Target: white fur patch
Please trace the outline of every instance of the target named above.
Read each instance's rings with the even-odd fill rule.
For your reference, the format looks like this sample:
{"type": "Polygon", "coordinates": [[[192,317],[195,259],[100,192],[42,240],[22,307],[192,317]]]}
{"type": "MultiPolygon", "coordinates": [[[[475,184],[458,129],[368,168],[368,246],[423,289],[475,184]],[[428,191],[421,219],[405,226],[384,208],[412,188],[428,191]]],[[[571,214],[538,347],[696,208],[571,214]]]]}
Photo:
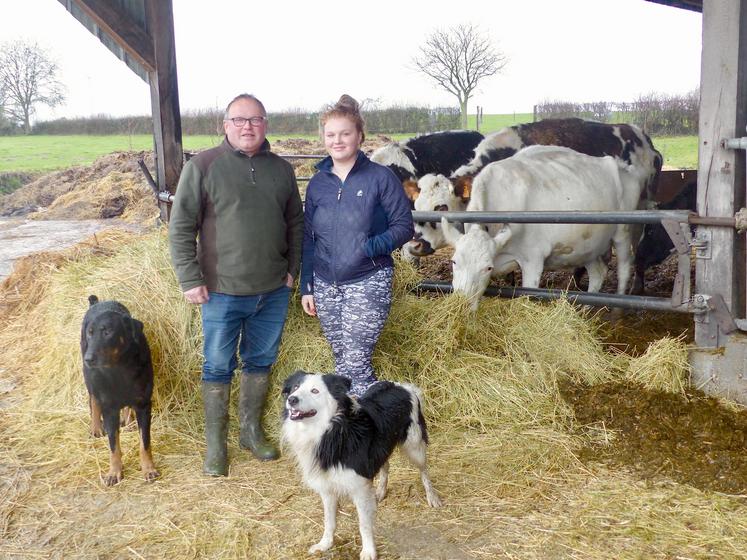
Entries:
{"type": "Polygon", "coordinates": [[[387,166],[392,165],[396,165],[404,169],[409,172],[415,177],[416,171],[412,163],[405,153],[406,148],[397,142],[387,144],[377,149],[371,154],[369,159],[381,165],[387,166]]]}

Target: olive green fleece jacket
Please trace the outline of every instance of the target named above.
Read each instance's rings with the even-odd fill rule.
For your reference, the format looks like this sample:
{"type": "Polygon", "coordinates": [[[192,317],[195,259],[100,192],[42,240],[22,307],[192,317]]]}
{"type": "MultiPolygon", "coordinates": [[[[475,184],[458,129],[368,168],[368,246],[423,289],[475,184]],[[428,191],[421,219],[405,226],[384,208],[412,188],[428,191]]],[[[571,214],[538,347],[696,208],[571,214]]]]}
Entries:
{"type": "Polygon", "coordinates": [[[185,164],[180,177],[169,221],[169,242],[172,262],[179,284],[184,291],[203,285],[210,291],[233,295],[256,295],[274,290],[285,284],[288,272],[296,279],[299,271],[303,230],[303,209],[293,169],[289,163],[271,152],[267,140],[255,155],[249,156],[235,149],[225,138],[221,145],[197,154],[185,164]]]}

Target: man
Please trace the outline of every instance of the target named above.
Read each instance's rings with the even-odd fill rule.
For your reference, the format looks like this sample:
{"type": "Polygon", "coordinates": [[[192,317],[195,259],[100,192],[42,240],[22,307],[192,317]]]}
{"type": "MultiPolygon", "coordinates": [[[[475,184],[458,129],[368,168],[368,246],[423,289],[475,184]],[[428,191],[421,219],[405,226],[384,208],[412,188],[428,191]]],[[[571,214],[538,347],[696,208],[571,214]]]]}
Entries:
{"type": "Polygon", "coordinates": [[[225,138],[221,145],[200,153],[187,162],[182,172],[173,204],[169,227],[170,248],[173,266],[185,297],[191,304],[201,304],[204,347],[202,382],[207,450],[203,472],[213,476],[226,476],[228,471],[227,448],[228,408],[233,373],[237,366],[237,348],[241,358],[241,376],[238,409],[241,448],[249,449],[260,461],[278,458],[278,450],[266,440],[261,425],[261,417],[269,382],[269,372],[276,358],[287,313],[290,290],[299,271],[303,226],[303,210],[292,166],[272,152],[266,139],[267,119],[263,104],[252,95],[242,94],[233,99],[226,109],[223,123],[225,138]]]}

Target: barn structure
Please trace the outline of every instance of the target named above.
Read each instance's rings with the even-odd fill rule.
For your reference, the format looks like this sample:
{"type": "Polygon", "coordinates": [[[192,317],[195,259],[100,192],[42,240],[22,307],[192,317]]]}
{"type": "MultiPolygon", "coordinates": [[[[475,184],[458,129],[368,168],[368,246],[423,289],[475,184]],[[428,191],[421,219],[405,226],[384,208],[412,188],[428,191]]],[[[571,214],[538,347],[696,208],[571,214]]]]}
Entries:
{"type": "MultiPolygon", "coordinates": [[[[698,231],[690,244],[696,248],[696,282],[691,298],[688,281],[688,307],[694,315],[696,348],[691,353],[694,384],[710,393],[724,395],[747,404],[747,337],[740,331],[747,328],[747,272],[745,236],[733,226],[740,223],[736,212],[745,205],[745,152],[747,138],[741,138],[747,123],[747,0],[647,0],[676,8],[702,12],[703,45],[701,67],[699,139],[698,200],[698,231]]],[[[168,220],[168,195],[175,192],[183,160],[174,39],[172,0],[59,0],[69,12],[150,85],[157,173],[156,180],[162,219],[168,220]]]]}

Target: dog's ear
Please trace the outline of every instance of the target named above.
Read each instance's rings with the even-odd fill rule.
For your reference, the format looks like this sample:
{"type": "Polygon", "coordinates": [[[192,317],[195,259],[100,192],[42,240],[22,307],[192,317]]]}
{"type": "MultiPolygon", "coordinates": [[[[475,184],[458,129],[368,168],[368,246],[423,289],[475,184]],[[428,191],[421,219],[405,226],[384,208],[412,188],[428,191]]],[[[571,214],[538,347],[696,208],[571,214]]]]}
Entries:
{"type": "Polygon", "coordinates": [[[96,295],[89,295],[88,299],[89,303],[89,307],[93,306],[94,305],[99,302],[99,301],[96,295]]]}
{"type": "Polygon", "coordinates": [[[133,340],[138,341],[144,336],[144,330],[143,332],[144,327],[143,323],[133,318],[129,318],[130,326],[130,330],[133,340]]]}
{"type": "Polygon", "coordinates": [[[323,379],[330,393],[335,397],[347,394],[351,387],[352,382],[351,379],[343,376],[331,374],[323,374],[323,379]]]}

